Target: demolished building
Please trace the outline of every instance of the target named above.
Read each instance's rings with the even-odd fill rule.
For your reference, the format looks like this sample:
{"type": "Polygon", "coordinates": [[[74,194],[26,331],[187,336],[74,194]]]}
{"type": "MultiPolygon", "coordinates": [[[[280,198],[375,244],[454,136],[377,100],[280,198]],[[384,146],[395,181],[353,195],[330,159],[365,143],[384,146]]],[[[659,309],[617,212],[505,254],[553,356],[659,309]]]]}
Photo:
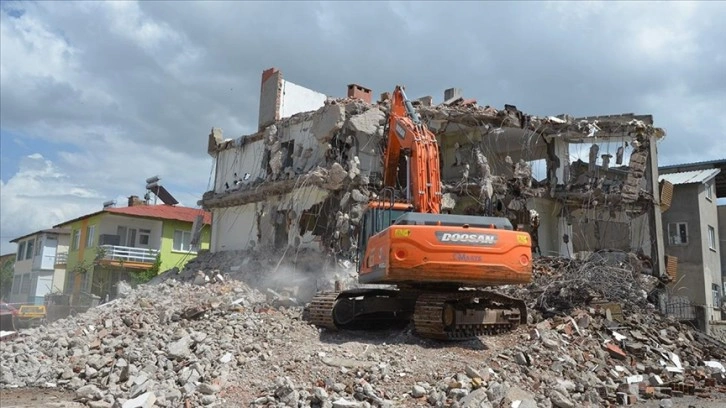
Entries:
{"type": "MultiPolygon", "coordinates": [[[[635,254],[654,276],[666,276],[661,223],[656,144],[666,133],[653,125],[652,116],[631,114],[577,118],[566,115],[539,117],[524,113],[509,104],[500,110],[463,97],[460,88],[445,91],[444,102],[435,106],[432,96],[417,99],[414,105],[439,142],[444,213],[504,216],[518,229],[526,230],[533,235],[533,252],[549,256],[584,257],[598,251],[622,251],[635,254]]],[[[213,128],[209,136],[208,153],[215,159],[214,186],[199,203],[213,214],[211,252],[244,251],[275,254],[276,259],[302,270],[355,264],[358,222],[368,201],[379,198],[382,186],[382,166],[386,132],[386,116],[390,95],[384,93],[376,104],[371,101],[371,90],[356,84],[349,85],[347,98],[333,98],[286,81],[279,70],[272,68],[262,74],[258,133],[225,140],[220,128],[213,128]]]]}

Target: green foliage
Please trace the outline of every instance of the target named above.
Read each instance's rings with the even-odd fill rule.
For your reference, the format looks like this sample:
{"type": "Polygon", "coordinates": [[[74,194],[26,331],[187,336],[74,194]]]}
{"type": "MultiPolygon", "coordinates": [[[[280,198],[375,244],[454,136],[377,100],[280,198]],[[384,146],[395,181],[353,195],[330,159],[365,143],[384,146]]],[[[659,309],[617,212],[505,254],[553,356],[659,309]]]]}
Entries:
{"type": "Polygon", "coordinates": [[[145,284],[158,275],[161,265],[161,255],[159,254],[156,259],[152,267],[146,270],[138,272],[130,272],[131,276],[135,284],[145,284]]]}
{"type": "Polygon", "coordinates": [[[75,274],[84,274],[88,272],[88,271],[92,269],[93,265],[92,263],[84,260],[84,261],[79,262],[72,270],[75,274]]]}
{"type": "Polygon", "coordinates": [[[96,263],[96,264],[100,262],[100,260],[104,259],[106,255],[106,249],[101,246],[98,246],[96,249],[96,255],[94,259],[94,263],[96,263]]]}
{"type": "Polygon", "coordinates": [[[0,273],[0,298],[4,298],[9,295],[11,290],[14,271],[14,258],[6,260],[1,266],[0,273]]]}

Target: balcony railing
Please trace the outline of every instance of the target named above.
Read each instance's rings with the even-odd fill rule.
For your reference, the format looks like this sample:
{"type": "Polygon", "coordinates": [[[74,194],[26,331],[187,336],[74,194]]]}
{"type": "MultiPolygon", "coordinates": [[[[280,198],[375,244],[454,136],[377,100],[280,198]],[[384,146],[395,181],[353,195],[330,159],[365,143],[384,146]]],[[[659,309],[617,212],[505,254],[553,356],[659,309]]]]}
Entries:
{"type": "Polygon", "coordinates": [[[68,252],[63,252],[61,253],[57,253],[55,259],[55,264],[58,265],[62,265],[67,264],[68,256],[68,252]]]}
{"type": "Polygon", "coordinates": [[[122,246],[104,245],[100,247],[103,248],[104,253],[102,259],[105,260],[131,262],[154,263],[159,252],[157,249],[139,248],[122,246]]]}

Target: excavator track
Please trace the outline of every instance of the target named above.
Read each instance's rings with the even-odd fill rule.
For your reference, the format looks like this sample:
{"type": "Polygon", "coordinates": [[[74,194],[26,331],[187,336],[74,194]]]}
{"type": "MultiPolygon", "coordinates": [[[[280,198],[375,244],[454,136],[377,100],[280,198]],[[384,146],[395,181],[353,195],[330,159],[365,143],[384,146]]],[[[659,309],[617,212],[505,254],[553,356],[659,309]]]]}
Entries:
{"type": "Polygon", "coordinates": [[[304,318],[310,323],[316,326],[332,330],[336,330],[337,328],[334,322],[333,315],[333,310],[339,294],[338,292],[325,292],[317,295],[312,299],[309,305],[306,309],[304,318]]]}
{"type": "Polygon", "coordinates": [[[501,333],[515,329],[522,322],[526,322],[526,306],[523,301],[493,292],[483,291],[459,291],[446,293],[423,293],[417,299],[413,317],[416,334],[421,337],[439,340],[468,340],[481,335],[501,333]],[[471,302],[475,299],[480,301],[475,304],[471,302]]]}
{"type": "MultiPolygon", "coordinates": [[[[383,310],[406,316],[403,321],[413,321],[416,334],[420,337],[441,340],[466,340],[482,335],[502,333],[514,329],[521,322],[526,322],[526,307],[523,301],[493,292],[485,291],[462,291],[438,292],[407,290],[397,292],[402,301],[385,303],[386,291],[376,291],[354,290],[342,292],[327,292],[316,295],[305,310],[304,319],[315,326],[332,330],[355,327],[355,322],[361,323],[366,321],[366,312],[383,310]],[[348,301],[353,298],[364,299],[365,306],[357,309],[348,301]]],[[[387,296],[388,301],[396,297],[387,296]]]]}

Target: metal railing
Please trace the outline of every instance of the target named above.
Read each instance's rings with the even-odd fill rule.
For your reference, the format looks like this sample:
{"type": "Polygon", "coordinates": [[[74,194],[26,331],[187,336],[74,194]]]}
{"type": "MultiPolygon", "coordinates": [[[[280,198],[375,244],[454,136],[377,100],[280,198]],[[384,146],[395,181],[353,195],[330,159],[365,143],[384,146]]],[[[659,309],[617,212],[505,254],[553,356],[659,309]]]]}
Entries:
{"type": "Polygon", "coordinates": [[[68,252],[63,252],[61,253],[57,253],[55,259],[55,264],[59,265],[62,264],[67,264],[68,256],[68,252]]]}
{"type": "Polygon", "coordinates": [[[106,245],[102,245],[104,253],[102,259],[109,260],[131,262],[155,263],[159,251],[158,249],[140,248],[122,246],[106,245]]]}

